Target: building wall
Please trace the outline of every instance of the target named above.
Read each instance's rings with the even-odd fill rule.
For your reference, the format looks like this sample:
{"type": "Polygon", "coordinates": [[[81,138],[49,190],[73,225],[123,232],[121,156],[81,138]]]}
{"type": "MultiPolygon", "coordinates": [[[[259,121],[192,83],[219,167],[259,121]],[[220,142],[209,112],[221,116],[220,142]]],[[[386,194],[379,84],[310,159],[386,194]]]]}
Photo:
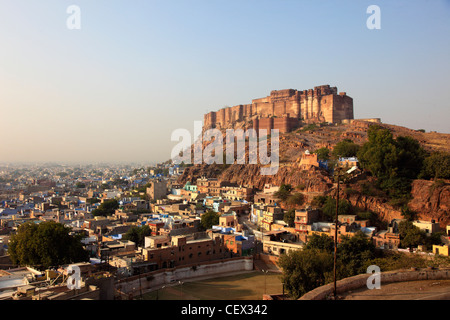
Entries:
{"type": "Polygon", "coordinates": [[[449,245],[440,245],[442,246],[437,245],[433,245],[433,253],[439,255],[449,256],[450,254],[450,249],[449,245]]]}
{"type": "Polygon", "coordinates": [[[187,241],[185,237],[172,237],[172,245],[162,248],[144,248],[143,251],[144,258],[147,262],[157,264],[158,269],[165,268],[171,268],[193,263],[197,263],[221,259],[228,257],[222,240],[219,236],[212,239],[205,239],[193,241],[187,241]]]}
{"type": "Polygon", "coordinates": [[[159,200],[165,198],[168,192],[167,185],[166,181],[161,181],[153,180],[155,181],[151,181],[151,186],[146,189],[146,193],[154,200],[159,200]]]}
{"type": "Polygon", "coordinates": [[[300,250],[304,247],[302,245],[290,243],[285,243],[277,241],[263,241],[263,253],[279,256],[282,254],[286,254],[291,251],[295,251],[300,250]]]}

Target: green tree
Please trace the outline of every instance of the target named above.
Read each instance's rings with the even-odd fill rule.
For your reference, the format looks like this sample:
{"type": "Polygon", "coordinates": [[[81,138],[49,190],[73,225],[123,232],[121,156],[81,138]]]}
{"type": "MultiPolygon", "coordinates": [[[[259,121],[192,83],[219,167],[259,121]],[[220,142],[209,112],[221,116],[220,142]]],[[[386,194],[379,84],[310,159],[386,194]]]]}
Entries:
{"type": "Polygon", "coordinates": [[[376,125],[372,125],[368,130],[368,141],[362,146],[358,152],[358,160],[362,167],[370,171],[375,176],[379,178],[388,178],[394,176],[397,162],[397,156],[395,144],[395,141],[391,132],[387,129],[383,129],[376,125]]]}
{"type": "Polygon", "coordinates": [[[71,235],[71,228],[67,227],[62,224],[52,221],[38,223],[30,222],[20,225],[16,233],[10,238],[8,252],[13,263],[25,266],[29,265],[44,269],[54,266],[58,266],[72,263],[89,261],[89,254],[83,247],[81,241],[82,235],[71,235]]]}
{"type": "Polygon", "coordinates": [[[315,151],[314,153],[318,154],[317,155],[318,160],[323,160],[323,161],[331,159],[330,158],[330,150],[328,148],[324,147],[322,147],[315,151]]]}
{"type": "Polygon", "coordinates": [[[305,196],[301,193],[296,192],[296,193],[289,195],[286,200],[286,204],[293,206],[300,206],[304,204],[305,200],[305,196]]]}
{"type": "Polygon", "coordinates": [[[100,202],[100,199],[96,198],[89,198],[85,201],[90,204],[94,204],[100,202]]]}
{"type": "Polygon", "coordinates": [[[127,231],[122,237],[124,240],[128,240],[133,242],[138,246],[144,246],[145,241],[145,237],[151,235],[151,231],[148,225],[143,225],[145,226],[134,226],[127,231]]]}
{"type": "Polygon", "coordinates": [[[400,246],[404,248],[408,248],[411,249],[418,246],[418,245],[425,244],[426,240],[426,234],[417,227],[413,225],[413,221],[405,220],[399,223],[400,246]]]}
{"type": "MultiPolygon", "coordinates": [[[[312,235],[303,250],[291,251],[280,256],[278,263],[283,273],[282,279],[287,291],[292,298],[296,299],[311,290],[319,286],[329,283],[333,280],[334,252],[334,241],[326,235],[312,235]]],[[[366,272],[367,268],[375,260],[375,248],[370,239],[361,232],[358,232],[351,237],[345,236],[341,237],[337,253],[337,280],[347,277],[366,272]]]]}
{"type": "MultiPolygon", "coordinates": [[[[368,141],[359,150],[357,154],[360,165],[378,178],[378,185],[384,191],[393,199],[409,199],[411,187],[411,179],[417,178],[422,169],[425,156],[425,151],[420,145],[418,141],[410,137],[399,136],[395,140],[392,134],[388,129],[383,129],[377,125],[372,125],[368,131],[368,141]]],[[[405,204],[404,200],[401,204],[405,204]]]]}
{"type": "Polygon", "coordinates": [[[450,179],[450,153],[446,152],[433,152],[424,159],[422,170],[420,174],[420,178],[431,179],[450,179]]]}
{"type": "Polygon", "coordinates": [[[334,251],[334,242],[332,238],[325,234],[317,235],[319,234],[314,234],[309,237],[305,248],[308,249],[317,249],[331,253],[335,252],[334,251]]]}
{"type": "Polygon", "coordinates": [[[101,203],[98,208],[94,209],[91,213],[95,216],[109,216],[115,213],[115,210],[119,208],[119,204],[117,200],[115,199],[108,199],[101,203]]]}
{"type": "Polygon", "coordinates": [[[201,217],[201,221],[200,223],[203,229],[205,230],[210,229],[213,225],[217,225],[219,222],[219,214],[211,210],[207,210],[201,217]]]}
{"type": "Polygon", "coordinates": [[[375,258],[375,248],[371,240],[360,231],[358,231],[354,236],[341,236],[337,251],[337,269],[340,278],[348,277],[362,273],[365,273],[370,261],[375,258]]]}
{"type": "Polygon", "coordinates": [[[333,259],[333,255],[327,252],[316,249],[311,249],[305,250],[290,251],[286,254],[281,255],[278,261],[278,265],[283,270],[282,280],[288,293],[293,299],[297,299],[309,291],[332,281],[333,259]]]}
{"type": "Polygon", "coordinates": [[[273,195],[282,201],[285,201],[290,195],[292,190],[293,190],[292,186],[289,184],[282,184],[279,188],[273,195]]]}
{"type": "Polygon", "coordinates": [[[418,214],[414,211],[409,208],[409,207],[405,205],[401,209],[401,213],[404,218],[410,221],[411,221],[415,220],[418,214]]]}
{"type": "MultiPolygon", "coordinates": [[[[335,219],[336,211],[336,199],[332,197],[328,196],[327,197],[321,209],[324,214],[330,219],[333,220],[335,219]]],[[[349,201],[348,201],[344,199],[340,199],[339,202],[338,211],[338,215],[351,214],[353,209],[349,201]]]]}
{"type": "Polygon", "coordinates": [[[322,208],[325,203],[327,199],[327,196],[314,196],[311,202],[311,205],[314,207],[318,208],[322,208]]]}
{"type": "Polygon", "coordinates": [[[290,209],[284,213],[283,221],[287,223],[290,227],[292,227],[294,226],[295,214],[295,209],[290,209]]]}
{"type": "Polygon", "coordinates": [[[333,156],[337,158],[342,157],[352,157],[357,156],[358,151],[360,147],[360,146],[349,139],[344,139],[344,140],[337,143],[333,149],[332,154],[333,156]]]}

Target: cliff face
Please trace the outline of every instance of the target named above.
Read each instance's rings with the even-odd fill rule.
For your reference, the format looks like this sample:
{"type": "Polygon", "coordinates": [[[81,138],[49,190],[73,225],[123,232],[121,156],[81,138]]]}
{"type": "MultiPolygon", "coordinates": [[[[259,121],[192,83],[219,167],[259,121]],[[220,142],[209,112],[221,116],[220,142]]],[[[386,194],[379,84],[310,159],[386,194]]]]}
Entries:
{"type": "Polygon", "coordinates": [[[412,185],[412,189],[411,193],[413,198],[409,203],[409,207],[419,214],[420,219],[426,220],[430,220],[434,219],[435,221],[440,223],[441,227],[444,227],[450,223],[450,181],[448,180],[442,183],[424,180],[415,180],[412,185]]]}
{"type": "MultiPolygon", "coordinates": [[[[411,200],[408,204],[409,208],[418,214],[417,219],[428,221],[435,220],[443,228],[450,223],[450,180],[443,183],[419,179],[412,182],[411,200]]],[[[352,205],[361,209],[373,212],[377,214],[379,220],[388,222],[394,219],[402,219],[403,217],[400,209],[390,205],[387,198],[374,196],[367,196],[358,192],[347,194],[342,190],[346,187],[341,188],[340,197],[349,201],[352,205]]],[[[335,190],[332,190],[331,195],[335,197],[335,190]]],[[[349,187],[355,188],[355,184],[349,187]]]]}
{"type": "Polygon", "coordinates": [[[403,217],[400,210],[387,203],[387,199],[379,197],[368,196],[358,193],[347,195],[349,194],[341,193],[341,197],[349,201],[353,206],[361,209],[365,211],[370,211],[376,213],[380,221],[389,222],[394,219],[402,219],[403,217]]]}
{"type": "Polygon", "coordinates": [[[199,165],[186,168],[182,175],[179,177],[178,182],[183,184],[188,181],[195,183],[197,179],[203,176],[207,178],[216,178],[220,181],[226,181],[244,186],[250,186],[262,190],[265,184],[279,185],[284,184],[289,184],[294,188],[300,186],[303,192],[315,192],[319,193],[326,192],[332,186],[332,182],[326,173],[322,170],[317,168],[307,171],[303,171],[293,167],[280,167],[276,175],[260,175],[261,165],[239,165],[235,164],[229,166],[225,169],[219,165],[199,165]]]}

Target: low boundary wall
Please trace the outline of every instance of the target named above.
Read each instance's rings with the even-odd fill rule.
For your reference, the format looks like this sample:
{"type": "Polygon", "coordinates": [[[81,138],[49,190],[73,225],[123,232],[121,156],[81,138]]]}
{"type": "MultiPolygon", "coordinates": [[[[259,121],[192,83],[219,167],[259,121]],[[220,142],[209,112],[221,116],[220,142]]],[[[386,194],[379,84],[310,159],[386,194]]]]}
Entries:
{"type": "MultiPolygon", "coordinates": [[[[380,273],[381,279],[380,277],[381,284],[386,283],[401,282],[427,280],[450,280],[450,268],[434,269],[429,268],[425,269],[421,269],[401,270],[385,272],[380,273]]],[[[359,289],[366,287],[367,289],[367,279],[374,274],[367,273],[340,280],[336,284],[337,294],[342,294],[349,291],[359,289]]],[[[299,300],[324,300],[333,295],[334,287],[334,283],[331,283],[317,288],[303,295],[299,300]]]]}
{"type": "Polygon", "coordinates": [[[156,289],[159,287],[169,284],[175,284],[179,281],[204,277],[224,276],[228,273],[253,270],[253,257],[239,257],[206,263],[182,266],[174,268],[158,270],[136,276],[118,280],[115,285],[116,289],[123,294],[133,293],[134,294],[139,293],[140,290],[145,291],[156,289]]]}

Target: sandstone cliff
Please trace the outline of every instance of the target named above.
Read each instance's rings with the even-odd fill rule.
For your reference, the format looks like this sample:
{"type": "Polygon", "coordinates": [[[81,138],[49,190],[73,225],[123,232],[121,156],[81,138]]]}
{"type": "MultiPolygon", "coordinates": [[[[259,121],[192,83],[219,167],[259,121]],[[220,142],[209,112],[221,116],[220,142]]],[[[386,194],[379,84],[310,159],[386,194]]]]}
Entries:
{"type": "Polygon", "coordinates": [[[440,182],[440,181],[415,180],[413,181],[411,194],[413,198],[409,203],[410,208],[418,213],[420,218],[426,220],[430,220],[434,219],[435,221],[440,223],[441,227],[444,227],[450,223],[450,180],[440,182]]]}
{"type": "Polygon", "coordinates": [[[332,181],[326,172],[322,169],[314,168],[308,171],[300,170],[294,167],[281,167],[275,175],[260,175],[261,165],[239,165],[235,164],[225,168],[220,165],[200,165],[187,168],[177,181],[184,184],[188,181],[194,182],[199,178],[203,176],[209,178],[216,178],[220,181],[227,181],[238,185],[251,186],[257,189],[262,190],[265,184],[279,185],[284,184],[289,184],[294,188],[300,186],[303,192],[313,192],[322,193],[327,191],[332,185],[332,181]]]}

